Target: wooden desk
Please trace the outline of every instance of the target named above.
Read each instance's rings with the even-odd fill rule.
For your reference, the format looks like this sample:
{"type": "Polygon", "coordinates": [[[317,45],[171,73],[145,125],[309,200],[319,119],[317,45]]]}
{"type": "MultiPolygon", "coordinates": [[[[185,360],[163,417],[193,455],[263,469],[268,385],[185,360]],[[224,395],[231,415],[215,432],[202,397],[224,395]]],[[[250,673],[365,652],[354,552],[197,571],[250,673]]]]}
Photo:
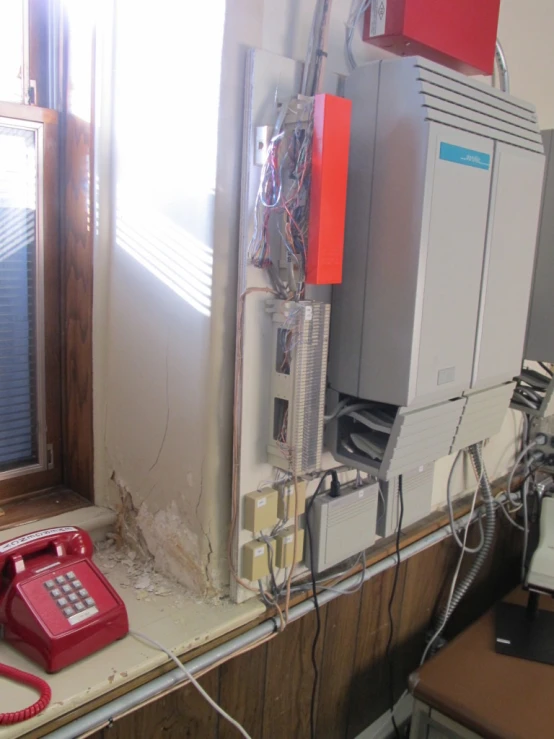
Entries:
{"type": "MultiPolygon", "coordinates": [[[[411,691],[416,699],[411,739],[457,737],[476,739],[554,739],[554,667],[548,665],[496,654],[494,650],[495,627],[494,622],[494,610],[490,610],[410,678],[411,691]]],[[[518,588],[505,599],[510,602],[523,604],[527,603],[527,594],[518,588]]],[[[542,596],[540,609],[554,611],[554,600],[542,596]]]]}

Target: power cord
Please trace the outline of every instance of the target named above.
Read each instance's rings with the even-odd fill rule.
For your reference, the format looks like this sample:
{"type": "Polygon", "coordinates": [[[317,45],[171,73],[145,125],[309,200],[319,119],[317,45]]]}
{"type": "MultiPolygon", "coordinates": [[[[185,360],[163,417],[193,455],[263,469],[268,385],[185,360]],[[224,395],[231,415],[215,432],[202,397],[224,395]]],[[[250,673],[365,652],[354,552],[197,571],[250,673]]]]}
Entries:
{"type": "Polygon", "coordinates": [[[233,718],[210,696],[196,679],[190,672],[170,650],[155,640],[147,636],[140,632],[130,630],[129,634],[166,654],[184,674],[187,678],[203,697],[212,707],[218,713],[233,726],[236,728],[245,739],[252,739],[243,727],[233,718]]]}
{"type": "Polygon", "coordinates": [[[310,557],[310,567],[311,581],[316,618],[316,630],[312,644],[311,656],[314,675],[312,690],[310,712],[310,731],[311,739],[316,739],[316,703],[319,680],[319,669],[317,661],[317,648],[321,632],[321,617],[317,589],[317,582],[315,570],[314,544],[312,534],[310,518],[310,514],[315,501],[317,497],[323,490],[324,483],[328,476],[332,477],[330,495],[337,498],[340,494],[340,484],[336,470],[328,470],[322,476],[314,494],[307,504],[305,517],[310,557]]]}
{"type": "Polygon", "coordinates": [[[403,479],[400,474],[398,481],[399,515],[396,534],[396,563],[393,583],[390,597],[388,605],[389,627],[389,635],[385,654],[389,669],[389,681],[391,718],[396,738],[401,739],[401,734],[394,715],[395,705],[394,676],[394,665],[391,654],[391,648],[394,636],[394,630],[393,607],[398,583],[400,567],[400,542],[404,512],[403,479]]]}

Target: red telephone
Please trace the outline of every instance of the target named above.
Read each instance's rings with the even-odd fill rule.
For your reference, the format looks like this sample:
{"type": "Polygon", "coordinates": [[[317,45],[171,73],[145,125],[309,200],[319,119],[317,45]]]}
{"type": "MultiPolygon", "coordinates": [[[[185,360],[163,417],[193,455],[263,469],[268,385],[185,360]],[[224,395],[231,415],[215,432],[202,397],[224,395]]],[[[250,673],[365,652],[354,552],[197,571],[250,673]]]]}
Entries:
{"type": "Polygon", "coordinates": [[[55,672],[99,650],[128,633],[128,619],[124,603],[92,561],[93,545],[88,533],[75,527],[62,527],[39,531],[0,544],[0,629],[5,640],[27,656],[38,663],[49,673],[55,672]]]}

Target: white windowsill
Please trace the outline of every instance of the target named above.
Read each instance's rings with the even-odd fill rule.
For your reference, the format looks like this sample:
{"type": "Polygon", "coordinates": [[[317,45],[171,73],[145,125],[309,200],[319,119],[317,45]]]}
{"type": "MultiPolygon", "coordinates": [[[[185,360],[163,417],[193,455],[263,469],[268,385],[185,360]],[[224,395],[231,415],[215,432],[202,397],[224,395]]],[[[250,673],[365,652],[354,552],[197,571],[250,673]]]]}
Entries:
{"type": "MultiPolygon", "coordinates": [[[[140,593],[129,584],[128,569],[123,563],[115,563],[104,573],[120,594],[126,604],[131,628],[142,632],[180,654],[184,653],[234,630],[264,613],[265,607],[255,599],[239,606],[226,602],[207,602],[193,599],[177,588],[168,595],[158,595],[154,592],[140,593]]],[[[53,691],[52,703],[42,714],[26,722],[9,727],[0,728],[0,739],[15,739],[44,726],[55,719],[168,662],[166,655],[150,648],[130,636],[54,675],[47,675],[33,663],[0,641],[0,662],[37,675],[47,680],[53,691]]],[[[103,538],[114,520],[114,513],[105,509],[90,507],[0,532],[0,542],[42,528],[64,525],[76,525],[89,530],[94,539],[103,538]]],[[[0,678],[0,713],[20,710],[36,701],[36,692],[0,678]]]]}

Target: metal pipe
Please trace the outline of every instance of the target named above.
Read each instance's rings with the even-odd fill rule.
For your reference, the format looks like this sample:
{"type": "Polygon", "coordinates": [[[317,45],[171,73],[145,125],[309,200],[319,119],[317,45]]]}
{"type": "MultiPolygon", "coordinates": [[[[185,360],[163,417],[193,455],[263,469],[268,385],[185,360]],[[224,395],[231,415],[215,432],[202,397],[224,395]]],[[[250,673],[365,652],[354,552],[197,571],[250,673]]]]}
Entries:
{"type": "Polygon", "coordinates": [[[499,77],[500,89],[506,93],[510,93],[510,80],[508,67],[506,57],[499,39],[497,37],[495,51],[495,59],[499,72],[499,77]]]}
{"type": "MultiPolygon", "coordinates": [[[[97,730],[166,692],[178,685],[186,683],[186,677],[180,670],[175,669],[94,710],[78,719],[46,735],[50,739],[72,739],[97,730]]],[[[239,636],[186,663],[187,669],[194,674],[207,669],[220,661],[232,658],[234,654],[277,631],[279,624],[277,617],[273,617],[239,636]]],[[[427,549],[451,535],[452,529],[449,524],[401,550],[400,555],[401,562],[427,549]]],[[[360,582],[360,572],[334,586],[333,591],[327,590],[318,595],[318,604],[322,606],[338,597],[360,582]]],[[[396,565],[396,555],[390,555],[365,570],[364,583],[396,565]]],[[[290,609],[289,622],[295,621],[314,610],[314,600],[310,598],[290,609]]],[[[469,513],[456,522],[458,526],[464,526],[469,523],[469,513]]]]}

